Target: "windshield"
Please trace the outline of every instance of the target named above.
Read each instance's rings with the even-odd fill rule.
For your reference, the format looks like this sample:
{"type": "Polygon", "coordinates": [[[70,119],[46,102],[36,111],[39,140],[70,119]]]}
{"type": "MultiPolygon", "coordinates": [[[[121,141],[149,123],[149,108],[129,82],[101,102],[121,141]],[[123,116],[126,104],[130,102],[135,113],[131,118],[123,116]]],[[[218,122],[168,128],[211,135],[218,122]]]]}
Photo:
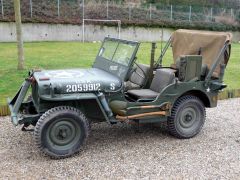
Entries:
{"type": "Polygon", "coordinates": [[[111,38],[105,38],[103,43],[100,49],[95,61],[93,65],[94,68],[98,68],[108,72],[117,76],[123,80],[127,78],[128,73],[131,68],[137,52],[139,45],[139,43],[137,42],[111,38]]]}
{"type": "Polygon", "coordinates": [[[133,44],[129,42],[126,42],[114,41],[110,39],[109,39],[105,41],[102,47],[99,52],[99,56],[111,61],[127,66],[129,65],[131,59],[134,52],[136,48],[136,44],[133,44]]]}

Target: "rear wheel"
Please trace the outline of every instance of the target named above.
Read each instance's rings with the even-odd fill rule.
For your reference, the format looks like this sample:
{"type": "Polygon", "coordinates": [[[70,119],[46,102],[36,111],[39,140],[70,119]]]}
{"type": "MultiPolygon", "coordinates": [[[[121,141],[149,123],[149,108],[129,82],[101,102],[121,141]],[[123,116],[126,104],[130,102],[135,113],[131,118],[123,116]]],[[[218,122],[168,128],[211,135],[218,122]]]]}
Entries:
{"type": "Polygon", "coordinates": [[[35,127],[34,132],[35,140],[37,145],[41,150],[41,151],[50,156],[54,158],[64,158],[70,156],[79,151],[82,145],[88,136],[90,129],[89,123],[86,117],[79,110],[72,107],[65,106],[56,107],[51,109],[42,115],[38,121],[35,127]]]}
{"type": "Polygon", "coordinates": [[[193,137],[199,133],[203,126],[205,121],[206,114],[204,105],[200,99],[194,96],[187,95],[180,98],[176,101],[172,109],[171,115],[168,119],[168,123],[167,121],[169,131],[172,135],[178,138],[189,138],[193,137]]]}

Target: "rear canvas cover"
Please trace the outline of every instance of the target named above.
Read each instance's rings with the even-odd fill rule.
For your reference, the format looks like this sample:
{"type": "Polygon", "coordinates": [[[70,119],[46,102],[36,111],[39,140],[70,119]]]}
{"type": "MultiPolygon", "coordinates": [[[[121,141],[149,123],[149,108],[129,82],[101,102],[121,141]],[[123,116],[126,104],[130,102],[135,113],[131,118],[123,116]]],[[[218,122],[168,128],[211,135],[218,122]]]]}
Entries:
{"type": "MultiPolygon", "coordinates": [[[[200,48],[201,50],[201,54],[203,57],[203,64],[207,64],[208,68],[211,68],[215,60],[226,42],[231,41],[232,37],[232,33],[217,32],[205,31],[189,30],[185,30],[181,29],[174,32],[171,38],[171,42],[173,53],[174,62],[176,65],[176,60],[182,55],[198,55],[200,48]]],[[[220,70],[220,66],[218,66],[214,72],[214,76],[218,77],[219,75],[220,70]]],[[[227,58],[223,56],[222,58],[225,62],[227,65],[228,58],[227,58]]]]}

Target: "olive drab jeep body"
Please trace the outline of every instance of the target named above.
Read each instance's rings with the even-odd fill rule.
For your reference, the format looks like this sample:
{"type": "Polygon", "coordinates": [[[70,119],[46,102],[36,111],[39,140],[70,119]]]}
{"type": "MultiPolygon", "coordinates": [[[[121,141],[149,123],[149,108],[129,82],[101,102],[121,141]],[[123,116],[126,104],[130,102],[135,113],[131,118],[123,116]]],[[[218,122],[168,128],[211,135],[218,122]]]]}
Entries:
{"type": "Polygon", "coordinates": [[[14,125],[23,125],[23,131],[30,125],[34,126],[34,136],[37,146],[46,154],[54,158],[62,158],[67,157],[79,151],[90,132],[90,121],[95,122],[106,121],[110,124],[129,122],[137,124],[167,122],[169,132],[174,136],[180,138],[191,138],[199,133],[204,123],[206,114],[205,108],[217,107],[218,93],[227,86],[223,82],[224,72],[230,56],[231,48],[231,33],[201,31],[181,30],[177,30],[170,38],[158,59],[154,60],[154,51],[155,47],[153,43],[150,65],[136,63],[136,56],[140,43],[132,41],[110,38],[105,38],[93,64],[92,68],[84,69],[78,68],[65,70],[45,70],[31,71],[26,79],[13,99],[9,100],[9,106],[11,113],[11,118],[14,125]],[[162,64],[166,51],[171,45],[173,56],[173,64],[169,67],[164,67],[162,64]],[[29,90],[31,95],[26,99],[29,90]]]}

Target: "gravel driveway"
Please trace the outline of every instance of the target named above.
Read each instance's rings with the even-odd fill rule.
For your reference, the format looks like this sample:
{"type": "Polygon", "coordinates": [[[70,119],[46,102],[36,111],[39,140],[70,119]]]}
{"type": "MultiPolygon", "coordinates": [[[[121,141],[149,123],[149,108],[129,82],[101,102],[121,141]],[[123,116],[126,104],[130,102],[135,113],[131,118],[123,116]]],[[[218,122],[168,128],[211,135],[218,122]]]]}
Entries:
{"type": "Polygon", "coordinates": [[[186,140],[180,140],[170,136],[165,127],[141,127],[140,132],[136,132],[136,128],[129,125],[123,124],[111,126],[105,123],[96,124],[92,126],[92,133],[86,145],[79,154],[67,159],[59,160],[53,160],[41,154],[34,144],[32,132],[22,132],[19,127],[15,128],[11,123],[9,117],[0,118],[0,178],[42,178],[67,178],[104,179],[121,179],[125,178],[130,179],[137,179],[141,178],[148,179],[159,179],[158,177],[167,178],[173,178],[224,179],[229,178],[238,179],[240,176],[240,99],[230,99],[232,100],[220,101],[218,108],[208,109],[206,122],[202,131],[197,137],[186,140]]]}

